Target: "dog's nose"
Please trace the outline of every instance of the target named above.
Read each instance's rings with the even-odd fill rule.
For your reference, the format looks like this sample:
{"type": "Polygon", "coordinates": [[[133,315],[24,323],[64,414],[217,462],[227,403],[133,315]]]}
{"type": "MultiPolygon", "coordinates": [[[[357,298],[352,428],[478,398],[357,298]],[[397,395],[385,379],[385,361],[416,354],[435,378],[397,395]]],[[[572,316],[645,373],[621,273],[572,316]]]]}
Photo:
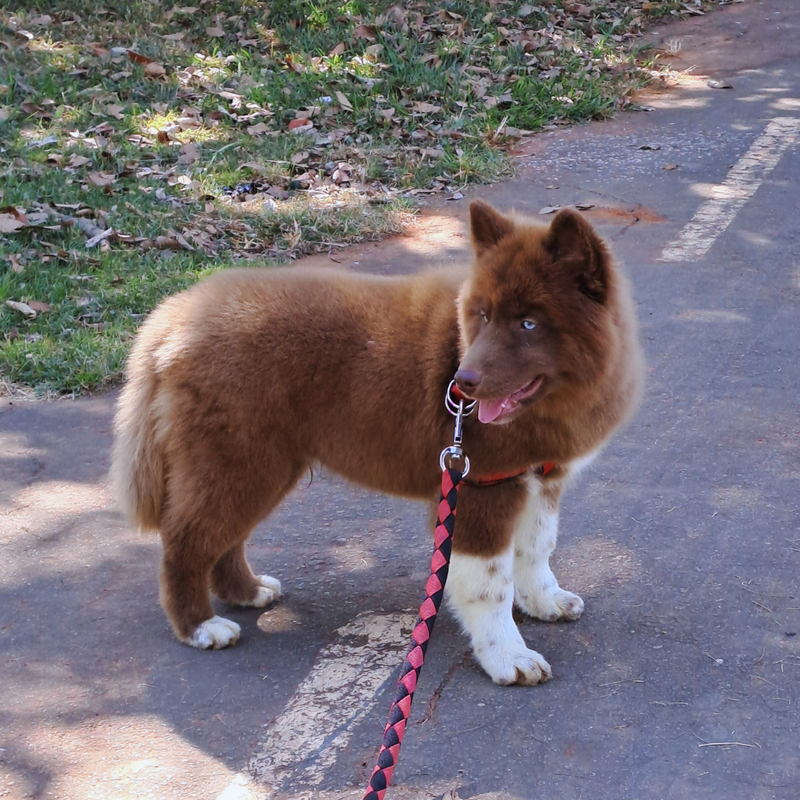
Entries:
{"type": "Polygon", "coordinates": [[[468,394],[476,389],[481,382],[482,376],[480,372],[468,369],[459,369],[455,375],[455,380],[458,386],[463,392],[468,394]]]}

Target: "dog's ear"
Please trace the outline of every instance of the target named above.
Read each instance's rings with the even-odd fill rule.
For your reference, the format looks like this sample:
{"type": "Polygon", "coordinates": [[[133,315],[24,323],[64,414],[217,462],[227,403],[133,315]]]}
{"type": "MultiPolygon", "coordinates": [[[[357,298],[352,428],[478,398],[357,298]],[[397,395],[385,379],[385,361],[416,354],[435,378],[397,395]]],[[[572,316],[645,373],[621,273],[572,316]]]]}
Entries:
{"type": "Polygon", "coordinates": [[[470,212],[471,232],[473,244],[476,254],[480,255],[495,246],[499,241],[513,232],[515,223],[505,217],[484,201],[476,200],[471,203],[469,208],[470,212]]]}
{"type": "Polygon", "coordinates": [[[569,209],[561,209],[553,219],[545,241],[545,247],[555,262],[562,262],[566,268],[573,272],[579,290],[586,296],[598,303],[603,304],[607,299],[611,274],[610,255],[605,245],[587,220],[576,211],[569,209]]]}

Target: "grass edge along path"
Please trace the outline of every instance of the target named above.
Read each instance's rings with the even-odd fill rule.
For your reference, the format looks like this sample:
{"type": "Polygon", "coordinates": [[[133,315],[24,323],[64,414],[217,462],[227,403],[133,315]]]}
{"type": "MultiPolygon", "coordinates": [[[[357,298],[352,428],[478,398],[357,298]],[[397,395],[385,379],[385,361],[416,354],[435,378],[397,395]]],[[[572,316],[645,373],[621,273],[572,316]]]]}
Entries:
{"type": "Polygon", "coordinates": [[[130,342],[142,318],[165,296],[186,287],[208,272],[235,264],[274,263],[402,231],[413,217],[416,199],[430,193],[453,193],[470,183],[495,181],[513,172],[505,149],[532,131],[607,116],[627,105],[632,91],[660,75],[654,56],[636,49],[646,22],[717,4],[643,0],[412,2],[222,0],[181,7],[168,0],[135,0],[124,8],[100,7],[87,14],[83,0],[54,0],[20,11],[16,3],[0,0],[0,387],[28,386],[40,393],[88,392],[118,382],[130,342]]]}

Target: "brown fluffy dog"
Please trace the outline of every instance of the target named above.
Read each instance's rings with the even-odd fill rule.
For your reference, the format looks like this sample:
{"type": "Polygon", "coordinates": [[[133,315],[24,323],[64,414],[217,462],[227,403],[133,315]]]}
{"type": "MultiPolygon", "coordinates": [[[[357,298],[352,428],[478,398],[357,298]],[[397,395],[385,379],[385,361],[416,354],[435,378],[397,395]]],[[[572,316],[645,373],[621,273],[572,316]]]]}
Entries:
{"type": "Polygon", "coordinates": [[[450,602],[470,637],[478,660],[495,682],[534,684],[550,677],[548,662],[525,645],[511,616],[514,603],[527,613],[545,620],[576,619],[584,609],[581,598],[560,588],[548,564],[556,541],[559,497],[565,483],[631,414],[640,394],[642,364],[630,291],[600,238],[578,213],[562,210],[548,228],[499,213],[482,201],[470,206],[476,261],[472,270],[439,271],[410,277],[389,278],[295,268],[227,270],[164,302],[142,326],[128,364],[128,380],[118,405],[113,472],[118,493],[131,519],[143,529],[159,529],[163,543],[161,601],[180,641],[201,648],[226,647],[239,639],[239,626],[214,614],[208,589],[228,603],[263,607],[281,594],[277,579],[252,574],[243,550],[251,530],[274,509],[308,467],[319,463],[367,488],[436,502],[440,477],[439,452],[452,441],[453,421],[442,400],[453,375],[466,395],[479,400],[478,413],[467,419],[464,440],[474,476],[529,472],[494,486],[461,488],[448,592],[450,602]],[[535,471],[545,461],[558,465],[544,477],[535,471]]]}

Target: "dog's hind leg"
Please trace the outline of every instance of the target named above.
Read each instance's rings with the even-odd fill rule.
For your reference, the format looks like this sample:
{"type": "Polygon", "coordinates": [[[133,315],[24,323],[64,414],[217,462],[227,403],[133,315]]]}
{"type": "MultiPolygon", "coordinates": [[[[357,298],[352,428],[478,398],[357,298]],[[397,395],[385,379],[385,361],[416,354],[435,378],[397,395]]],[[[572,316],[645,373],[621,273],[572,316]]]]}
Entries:
{"type": "Polygon", "coordinates": [[[232,605],[248,606],[261,608],[267,606],[281,595],[281,585],[278,580],[268,575],[257,576],[253,574],[245,556],[245,542],[243,541],[226,551],[214,565],[211,576],[211,589],[222,600],[232,605]]]}
{"type": "Polygon", "coordinates": [[[584,611],[584,602],[579,596],[561,588],[550,566],[550,557],[556,546],[559,516],[559,501],[564,481],[548,481],[532,477],[528,479],[529,493],[525,507],[517,522],[513,536],[514,558],[514,593],[516,605],[527,614],[542,620],[552,622],[578,619],[584,611]]]}
{"type": "MultiPolygon", "coordinates": [[[[188,645],[202,649],[218,649],[237,643],[241,630],[236,623],[215,615],[209,593],[211,588],[225,601],[238,605],[264,606],[280,595],[280,582],[268,576],[255,577],[244,556],[245,542],[253,527],[273,509],[293,486],[303,469],[273,462],[270,471],[253,463],[249,470],[248,481],[221,480],[219,476],[226,473],[216,465],[208,462],[196,470],[182,470],[179,479],[172,481],[161,529],[164,551],[161,575],[161,602],[179,639],[188,645]]],[[[229,475],[243,475],[241,471],[229,466],[229,475]]]]}
{"type": "Polygon", "coordinates": [[[465,486],[460,490],[447,592],[451,606],[471,640],[476,659],[495,683],[534,685],[547,680],[551,675],[550,666],[540,654],[527,647],[512,617],[514,597],[514,554],[512,538],[514,523],[525,500],[525,488],[521,481],[501,486],[471,489],[465,486]]]}
{"type": "Polygon", "coordinates": [[[220,649],[236,643],[240,635],[240,628],[236,623],[215,615],[209,593],[211,573],[218,556],[219,544],[219,529],[207,518],[200,520],[183,521],[170,515],[167,524],[162,524],[161,532],[164,549],[160,578],[161,588],[161,602],[177,636],[184,643],[200,649],[220,649]]]}

